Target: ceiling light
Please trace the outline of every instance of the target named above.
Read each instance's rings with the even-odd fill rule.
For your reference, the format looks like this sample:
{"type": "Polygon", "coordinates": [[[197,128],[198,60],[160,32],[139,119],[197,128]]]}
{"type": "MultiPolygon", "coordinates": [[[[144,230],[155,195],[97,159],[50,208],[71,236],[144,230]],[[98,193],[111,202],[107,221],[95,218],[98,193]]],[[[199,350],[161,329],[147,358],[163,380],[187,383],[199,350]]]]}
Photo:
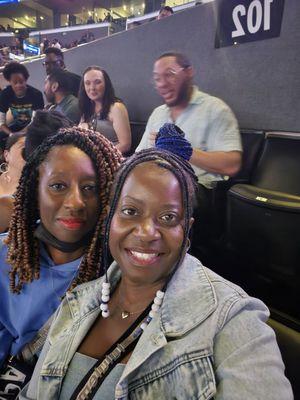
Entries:
{"type": "Polygon", "coordinates": [[[127,10],[127,6],[125,5],[123,5],[123,9],[126,11],[127,10]]]}
{"type": "Polygon", "coordinates": [[[39,19],[44,20],[44,17],[42,16],[39,17],[41,18],[39,19]]]}

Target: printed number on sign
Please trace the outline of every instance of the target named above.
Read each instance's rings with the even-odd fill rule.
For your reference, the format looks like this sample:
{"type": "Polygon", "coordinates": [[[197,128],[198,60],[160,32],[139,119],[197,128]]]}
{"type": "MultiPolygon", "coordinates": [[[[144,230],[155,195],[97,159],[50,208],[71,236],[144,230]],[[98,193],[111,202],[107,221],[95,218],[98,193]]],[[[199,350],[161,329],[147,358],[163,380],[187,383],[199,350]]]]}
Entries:
{"type": "Polygon", "coordinates": [[[264,31],[270,30],[270,25],[271,5],[273,2],[273,0],[253,0],[249,5],[248,9],[242,4],[238,5],[233,9],[232,16],[233,20],[236,30],[232,31],[231,37],[234,38],[246,35],[245,29],[243,27],[240,17],[246,16],[245,23],[246,21],[246,27],[249,33],[253,34],[259,31],[262,26],[264,31]]]}

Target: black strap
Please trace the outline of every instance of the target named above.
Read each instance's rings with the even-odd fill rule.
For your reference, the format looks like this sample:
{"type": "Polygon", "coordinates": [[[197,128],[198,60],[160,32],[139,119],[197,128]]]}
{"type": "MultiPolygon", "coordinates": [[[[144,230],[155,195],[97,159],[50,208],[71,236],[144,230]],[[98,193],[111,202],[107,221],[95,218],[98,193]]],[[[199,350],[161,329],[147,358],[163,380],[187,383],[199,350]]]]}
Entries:
{"type": "MultiPolygon", "coordinates": [[[[70,400],[76,400],[78,395],[81,391],[93,373],[95,369],[102,363],[106,356],[110,354],[117,346],[117,345],[125,340],[138,326],[147,316],[151,309],[152,301],[149,305],[142,313],[133,323],[119,339],[111,346],[102,358],[98,360],[86,374],[76,388],[71,396],[70,400]]],[[[92,399],[105,379],[112,370],[117,364],[119,360],[119,357],[110,365],[106,372],[102,374],[97,383],[91,392],[87,395],[86,399],[92,399]]],[[[122,358],[129,354],[135,347],[138,341],[139,337],[138,335],[133,342],[128,345],[122,354],[122,358]]]]}

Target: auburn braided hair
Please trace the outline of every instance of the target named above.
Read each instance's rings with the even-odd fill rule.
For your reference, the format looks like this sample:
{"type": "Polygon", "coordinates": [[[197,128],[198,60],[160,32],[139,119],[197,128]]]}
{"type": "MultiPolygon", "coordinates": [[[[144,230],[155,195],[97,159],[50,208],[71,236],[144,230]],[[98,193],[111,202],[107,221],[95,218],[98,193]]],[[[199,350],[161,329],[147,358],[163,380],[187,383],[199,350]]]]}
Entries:
{"type": "Polygon", "coordinates": [[[8,248],[7,262],[11,265],[10,276],[10,290],[15,293],[20,293],[25,283],[29,283],[40,277],[40,264],[39,243],[34,234],[39,217],[38,196],[39,174],[39,167],[43,162],[52,148],[56,146],[72,145],[80,149],[89,156],[92,161],[97,177],[97,187],[99,199],[99,216],[95,226],[93,237],[89,245],[85,250],[77,276],[71,284],[70,289],[81,283],[89,281],[98,277],[102,274],[102,241],[105,221],[109,200],[109,196],[114,177],[122,159],[121,153],[100,133],[75,127],[59,130],[57,134],[45,140],[32,154],[24,167],[15,196],[14,209],[6,241],[8,248]]]}

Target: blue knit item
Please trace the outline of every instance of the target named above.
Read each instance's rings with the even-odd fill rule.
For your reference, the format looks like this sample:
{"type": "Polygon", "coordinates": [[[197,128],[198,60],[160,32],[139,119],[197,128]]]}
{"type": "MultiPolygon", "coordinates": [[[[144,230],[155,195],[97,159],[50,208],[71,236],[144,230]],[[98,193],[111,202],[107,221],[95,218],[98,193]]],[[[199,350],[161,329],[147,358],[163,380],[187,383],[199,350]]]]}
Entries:
{"type": "Polygon", "coordinates": [[[174,124],[169,123],[165,123],[159,130],[155,140],[155,147],[163,150],[167,150],[175,154],[188,161],[189,161],[192,155],[193,150],[191,145],[189,141],[184,138],[184,132],[178,127],[174,124]]]}

